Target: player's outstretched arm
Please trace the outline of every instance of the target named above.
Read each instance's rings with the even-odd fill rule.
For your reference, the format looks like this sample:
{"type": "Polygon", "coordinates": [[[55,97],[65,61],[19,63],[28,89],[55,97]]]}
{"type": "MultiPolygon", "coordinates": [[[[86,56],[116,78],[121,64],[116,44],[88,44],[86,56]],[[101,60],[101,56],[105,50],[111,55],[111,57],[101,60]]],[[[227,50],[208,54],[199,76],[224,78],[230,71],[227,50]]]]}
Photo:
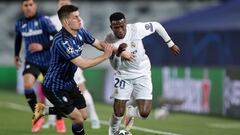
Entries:
{"type": "Polygon", "coordinates": [[[174,55],[176,55],[180,54],[180,48],[176,45],[175,44],[171,39],[170,37],[163,26],[161,24],[157,22],[153,22],[153,24],[155,28],[157,33],[163,38],[165,42],[168,46],[174,55]]]}
{"type": "Polygon", "coordinates": [[[95,58],[91,59],[85,59],[79,56],[71,60],[72,64],[73,63],[82,69],[92,67],[98,64],[99,64],[110,57],[112,55],[113,47],[111,45],[107,45],[105,46],[104,47],[104,54],[101,55],[95,58]]]}

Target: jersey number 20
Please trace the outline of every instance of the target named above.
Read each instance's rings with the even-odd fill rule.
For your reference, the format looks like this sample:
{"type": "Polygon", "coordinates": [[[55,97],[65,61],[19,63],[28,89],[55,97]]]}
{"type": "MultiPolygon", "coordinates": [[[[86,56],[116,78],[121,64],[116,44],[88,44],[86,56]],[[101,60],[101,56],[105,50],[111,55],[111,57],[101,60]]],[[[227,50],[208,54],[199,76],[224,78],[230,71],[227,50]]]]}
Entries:
{"type": "Polygon", "coordinates": [[[116,88],[121,87],[119,88],[124,89],[125,87],[125,81],[123,80],[118,79],[120,78],[115,78],[115,82],[114,87],[116,88]]]}

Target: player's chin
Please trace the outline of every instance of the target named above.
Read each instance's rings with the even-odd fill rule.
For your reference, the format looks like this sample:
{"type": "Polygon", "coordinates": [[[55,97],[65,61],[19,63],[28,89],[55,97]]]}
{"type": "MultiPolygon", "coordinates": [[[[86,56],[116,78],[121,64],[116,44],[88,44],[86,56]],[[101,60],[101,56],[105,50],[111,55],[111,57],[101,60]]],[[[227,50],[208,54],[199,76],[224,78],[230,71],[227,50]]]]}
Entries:
{"type": "Polygon", "coordinates": [[[80,31],[78,30],[82,27],[77,28],[73,29],[75,31],[80,31]]]}
{"type": "Polygon", "coordinates": [[[126,36],[123,34],[118,34],[117,37],[120,39],[122,39],[126,36]]]}

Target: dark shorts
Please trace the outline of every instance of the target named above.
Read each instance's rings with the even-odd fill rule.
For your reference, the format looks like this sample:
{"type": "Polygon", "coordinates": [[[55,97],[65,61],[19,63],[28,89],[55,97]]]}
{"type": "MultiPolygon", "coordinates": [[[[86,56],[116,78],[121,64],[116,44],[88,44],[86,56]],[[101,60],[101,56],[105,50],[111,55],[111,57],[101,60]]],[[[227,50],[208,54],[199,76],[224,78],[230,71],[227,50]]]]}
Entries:
{"type": "Polygon", "coordinates": [[[42,66],[37,65],[27,62],[25,62],[25,64],[23,74],[24,75],[28,73],[32,74],[35,78],[38,78],[39,74],[42,73],[44,77],[47,71],[47,68],[42,66]]]}
{"type": "Polygon", "coordinates": [[[48,100],[52,103],[57,110],[62,113],[66,115],[70,114],[74,109],[74,108],[81,109],[85,108],[86,107],[86,103],[84,98],[80,91],[77,87],[75,87],[69,90],[60,90],[56,91],[47,89],[43,87],[43,91],[48,100]]]}

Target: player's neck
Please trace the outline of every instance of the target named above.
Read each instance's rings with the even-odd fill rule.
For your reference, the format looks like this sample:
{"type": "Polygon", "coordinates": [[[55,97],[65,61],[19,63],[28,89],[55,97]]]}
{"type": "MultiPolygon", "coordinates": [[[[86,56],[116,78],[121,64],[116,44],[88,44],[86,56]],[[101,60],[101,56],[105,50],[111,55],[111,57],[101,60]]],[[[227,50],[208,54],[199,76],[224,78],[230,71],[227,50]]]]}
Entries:
{"type": "Polygon", "coordinates": [[[77,35],[77,31],[72,29],[68,27],[64,27],[71,35],[75,37],[77,35]]]}

